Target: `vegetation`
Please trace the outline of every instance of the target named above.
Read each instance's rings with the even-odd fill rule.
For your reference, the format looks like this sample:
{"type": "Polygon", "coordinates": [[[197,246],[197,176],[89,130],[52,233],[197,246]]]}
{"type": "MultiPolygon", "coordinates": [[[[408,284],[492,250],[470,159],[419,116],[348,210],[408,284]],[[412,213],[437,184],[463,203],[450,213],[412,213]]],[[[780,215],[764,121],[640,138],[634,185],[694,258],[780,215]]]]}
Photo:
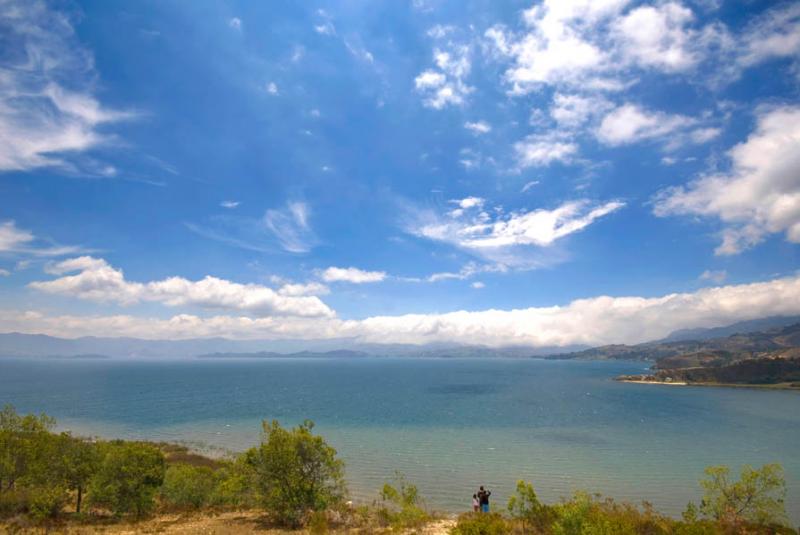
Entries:
{"type": "Polygon", "coordinates": [[[378,512],[382,524],[397,530],[418,528],[431,520],[431,515],[423,508],[417,486],[407,482],[402,474],[397,473],[393,484],[385,483],[381,491],[381,503],[378,512]]]}
{"type": "Polygon", "coordinates": [[[263,439],[260,447],[249,450],[246,454],[247,463],[252,469],[255,482],[258,488],[260,501],[264,508],[272,514],[277,522],[284,525],[299,526],[309,515],[336,505],[342,501],[345,495],[342,460],[337,459],[335,449],[328,445],[322,437],[312,433],[313,423],[308,420],[292,430],[283,429],[278,422],[263,423],[263,439]]]}
{"type": "MultiPolygon", "coordinates": [[[[0,531],[22,525],[81,524],[120,519],[138,520],[153,513],[197,511],[239,511],[245,509],[266,515],[267,523],[293,527],[304,525],[310,533],[327,533],[341,529],[354,529],[366,533],[395,532],[420,532],[435,519],[425,508],[418,489],[399,475],[381,489],[380,500],[369,506],[353,507],[347,503],[342,464],[333,448],[314,432],[311,421],[287,430],[276,422],[264,423],[264,434],[260,445],[227,460],[208,459],[180,446],[126,441],[90,441],[53,431],[54,421],[45,415],[20,415],[9,405],[0,412],[0,520],[0,531]]],[[[507,505],[507,513],[466,513],[451,521],[453,535],[537,534],[542,535],[683,535],[798,534],[788,526],[785,510],[786,489],[781,466],[769,464],[759,468],[744,466],[738,479],[724,466],[708,467],[700,484],[704,494],[700,505],[690,503],[679,520],[655,512],[647,503],[637,506],[582,492],[553,504],[542,503],[531,483],[519,481],[507,505]]]]}

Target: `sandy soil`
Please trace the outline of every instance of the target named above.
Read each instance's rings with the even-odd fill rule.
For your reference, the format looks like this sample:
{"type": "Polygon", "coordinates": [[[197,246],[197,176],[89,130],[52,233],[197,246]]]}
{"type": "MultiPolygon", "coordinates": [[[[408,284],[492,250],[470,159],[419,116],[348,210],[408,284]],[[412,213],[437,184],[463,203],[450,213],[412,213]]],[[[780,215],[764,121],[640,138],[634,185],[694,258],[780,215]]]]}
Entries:
{"type": "MultiPolygon", "coordinates": [[[[21,533],[51,533],[83,535],[107,534],[120,535],[153,534],[186,535],[192,534],[209,535],[237,535],[254,533],[269,535],[307,534],[305,530],[289,531],[274,529],[264,524],[263,517],[257,513],[249,512],[229,512],[216,515],[161,515],[152,519],[133,524],[87,525],[70,525],[52,528],[46,531],[41,528],[25,530],[21,533]]],[[[433,522],[421,530],[405,532],[423,535],[446,535],[455,523],[451,518],[433,522]]],[[[382,533],[379,529],[360,528],[359,529],[331,531],[331,535],[382,533]]],[[[15,533],[7,526],[0,525],[0,533],[15,533]]]]}

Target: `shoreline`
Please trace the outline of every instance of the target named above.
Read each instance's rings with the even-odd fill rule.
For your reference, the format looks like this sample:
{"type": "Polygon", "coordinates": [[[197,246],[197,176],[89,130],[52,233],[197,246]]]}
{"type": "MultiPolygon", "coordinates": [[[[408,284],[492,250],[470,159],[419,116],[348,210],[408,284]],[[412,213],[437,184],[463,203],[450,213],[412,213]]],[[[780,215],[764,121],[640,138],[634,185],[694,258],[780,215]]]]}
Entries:
{"type": "Polygon", "coordinates": [[[800,387],[793,386],[789,383],[761,384],[725,383],[680,382],[671,382],[647,380],[623,379],[615,378],[614,381],[623,383],[671,386],[704,387],[742,388],[765,390],[774,390],[795,391],[800,392],[800,387]]]}

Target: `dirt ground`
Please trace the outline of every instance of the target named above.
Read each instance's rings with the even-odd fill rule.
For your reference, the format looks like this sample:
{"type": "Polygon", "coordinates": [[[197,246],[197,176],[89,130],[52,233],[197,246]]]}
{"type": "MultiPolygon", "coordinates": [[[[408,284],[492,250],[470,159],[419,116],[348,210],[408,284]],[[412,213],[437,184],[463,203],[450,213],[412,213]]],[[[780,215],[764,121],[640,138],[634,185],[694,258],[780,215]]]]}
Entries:
{"type": "MultiPolygon", "coordinates": [[[[0,533],[21,533],[87,535],[103,534],[118,535],[151,534],[184,535],[239,535],[253,533],[267,535],[301,535],[308,531],[288,531],[271,528],[265,524],[262,516],[257,513],[245,512],[229,512],[215,515],[200,514],[194,515],[189,514],[161,515],[152,519],[132,524],[117,523],[104,525],[66,525],[58,527],[29,529],[18,531],[6,525],[0,525],[0,533]]],[[[423,529],[404,532],[408,534],[431,535],[446,535],[455,522],[451,519],[433,521],[423,529]]],[[[348,530],[332,530],[330,535],[361,534],[383,533],[370,527],[348,530]]]]}

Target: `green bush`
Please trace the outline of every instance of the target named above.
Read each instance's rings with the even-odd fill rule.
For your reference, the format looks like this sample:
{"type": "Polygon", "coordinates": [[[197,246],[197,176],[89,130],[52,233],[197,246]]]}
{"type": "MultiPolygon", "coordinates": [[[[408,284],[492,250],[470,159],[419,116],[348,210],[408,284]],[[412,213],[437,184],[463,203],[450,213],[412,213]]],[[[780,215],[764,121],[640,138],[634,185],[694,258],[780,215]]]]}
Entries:
{"type": "Polygon", "coordinates": [[[253,471],[260,503],[277,523],[284,525],[299,526],[312,512],[325,510],[341,501],[345,494],[343,475],[343,462],[336,457],[336,450],[326,443],[322,437],[312,433],[313,422],[308,420],[294,429],[283,429],[277,421],[263,422],[263,436],[261,445],[248,451],[245,459],[253,471]]]}
{"type": "Polygon", "coordinates": [[[165,460],[162,452],[150,444],[118,441],[103,445],[102,458],[97,472],[90,482],[89,497],[93,505],[107,508],[117,515],[132,513],[138,518],[150,512],[155,504],[155,496],[164,479],[165,471],[165,460]]]}
{"type": "Polygon", "coordinates": [[[217,482],[216,474],[211,468],[194,466],[182,464],[177,464],[168,467],[166,471],[163,484],[161,488],[161,498],[169,506],[182,509],[199,509],[210,504],[214,493],[217,482]]]}
{"type": "Polygon", "coordinates": [[[512,518],[518,521],[521,525],[523,532],[527,532],[528,529],[533,529],[537,531],[543,531],[547,530],[554,520],[554,513],[552,508],[545,505],[540,502],[532,485],[521,480],[517,484],[515,493],[509,499],[507,508],[512,518]]]}
{"type": "Polygon", "coordinates": [[[757,470],[747,465],[742,468],[739,481],[730,481],[730,469],[725,466],[713,466],[705,469],[706,478],[700,482],[705,492],[699,509],[705,516],[727,524],[735,524],[745,522],[761,525],[783,525],[787,519],[784,506],[786,491],[785,481],[782,467],[777,464],[768,464],[757,470]]]}
{"type": "Polygon", "coordinates": [[[381,522],[397,530],[420,527],[432,518],[422,506],[418,490],[416,486],[407,482],[402,475],[397,473],[394,484],[385,483],[381,492],[381,498],[382,504],[378,511],[381,522]]]}
{"type": "Polygon", "coordinates": [[[671,533],[673,520],[654,513],[647,504],[643,511],[630,504],[619,504],[610,499],[601,500],[584,492],[578,492],[571,500],[563,502],[553,507],[553,511],[555,518],[551,528],[553,535],[633,535],[642,534],[655,535],[671,533]]]}
{"type": "Polygon", "coordinates": [[[504,535],[512,533],[511,524],[498,513],[479,513],[472,512],[459,515],[456,526],[449,532],[453,535],[504,535]]]}

